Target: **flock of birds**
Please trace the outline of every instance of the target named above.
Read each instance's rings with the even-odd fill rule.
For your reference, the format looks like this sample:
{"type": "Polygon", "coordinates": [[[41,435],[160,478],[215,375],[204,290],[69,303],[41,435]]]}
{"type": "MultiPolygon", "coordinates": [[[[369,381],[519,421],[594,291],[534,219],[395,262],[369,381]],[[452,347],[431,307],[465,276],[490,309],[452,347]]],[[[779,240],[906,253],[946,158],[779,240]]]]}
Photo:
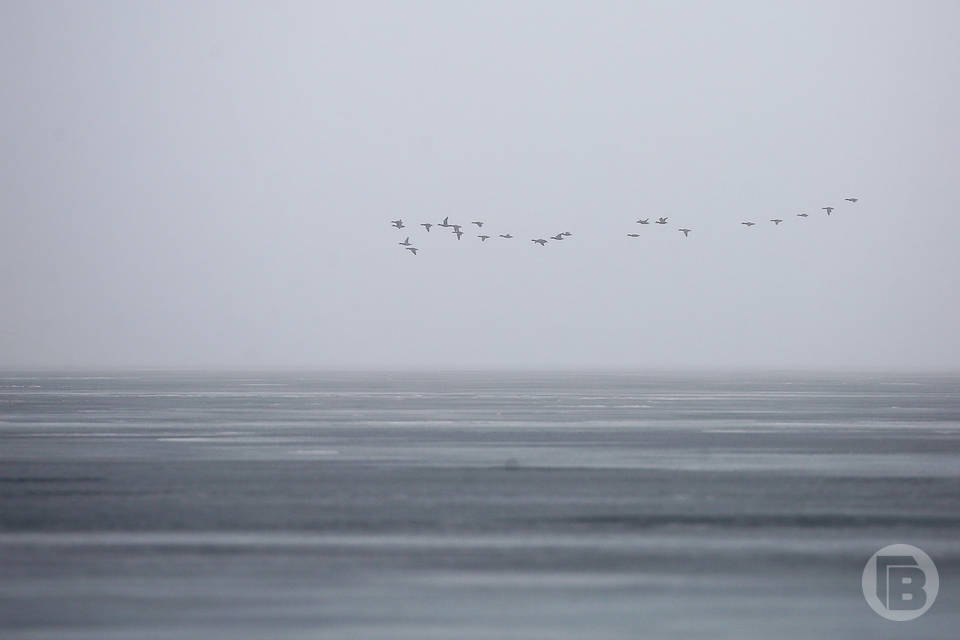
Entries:
{"type": "MultiPolygon", "coordinates": [[[[435,226],[441,228],[451,228],[453,233],[459,241],[465,233],[463,230],[462,225],[449,223],[449,217],[445,217],[441,223],[419,223],[428,232],[435,226]]],[[[408,235],[404,241],[397,243],[416,256],[419,249],[413,246],[408,235]]],[[[567,237],[572,236],[572,232],[562,232],[550,237],[551,240],[561,241],[567,237]]],[[[403,229],[407,227],[401,219],[391,221],[392,226],[398,229],[403,229]]],[[[482,243],[488,240],[493,236],[483,233],[476,235],[482,243]]],[[[532,239],[533,242],[542,246],[546,245],[549,240],[542,238],[532,239]]],[[[484,221],[472,221],[470,224],[476,225],[478,231],[482,231],[484,221]]],[[[515,238],[511,233],[498,234],[498,238],[509,239],[515,238]]]]}
{"type": "MultiPolygon", "coordinates": [[[[421,227],[425,228],[428,233],[434,226],[446,229],[452,229],[452,233],[460,240],[465,233],[461,224],[449,223],[449,217],[445,217],[441,223],[419,223],[421,227]]],[[[549,241],[561,241],[573,235],[571,232],[565,231],[546,238],[538,238],[530,239],[534,243],[544,247],[549,241]]],[[[415,256],[419,249],[410,243],[410,239],[408,235],[403,241],[398,243],[415,256]]],[[[391,221],[391,225],[399,230],[407,227],[401,219],[391,221]]],[[[652,224],[669,225],[668,217],[659,217],[652,224]]],[[[690,228],[682,227],[678,229],[686,238],[694,230],[690,228]]],[[[493,236],[480,232],[477,236],[481,242],[485,242],[493,236]]],[[[470,223],[476,226],[478,231],[483,231],[484,221],[477,220],[470,223]]],[[[750,219],[739,223],[749,228],[758,224],[750,219]]],[[[832,205],[821,208],[829,217],[835,209],[832,205]]],[[[651,224],[650,217],[636,220],[637,224],[646,225],[651,224]]],[[[515,237],[509,233],[497,234],[497,237],[508,240],[515,237]]],[[[776,227],[785,221],[778,218],[769,219],[776,227]]],[[[843,200],[852,204],[858,202],[858,197],[848,197],[843,200]]],[[[628,233],[627,237],[636,238],[641,237],[640,233],[628,233]]],[[[795,215],[801,218],[809,217],[808,213],[803,212],[795,215]]]]}

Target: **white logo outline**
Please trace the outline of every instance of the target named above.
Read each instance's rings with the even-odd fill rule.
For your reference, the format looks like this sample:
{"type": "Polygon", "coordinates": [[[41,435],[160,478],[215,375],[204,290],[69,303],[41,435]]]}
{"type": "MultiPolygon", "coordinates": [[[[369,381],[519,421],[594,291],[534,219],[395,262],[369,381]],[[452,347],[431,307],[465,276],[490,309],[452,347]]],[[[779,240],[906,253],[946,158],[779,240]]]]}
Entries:
{"type": "Polygon", "coordinates": [[[867,562],[863,571],[861,585],[865,601],[879,615],[888,620],[902,622],[916,619],[928,611],[935,601],[939,591],[939,573],[933,560],[922,550],[912,545],[899,543],[886,546],[874,553],[867,562]],[[912,603],[923,600],[921,607],[914,607],[912,603]]]}

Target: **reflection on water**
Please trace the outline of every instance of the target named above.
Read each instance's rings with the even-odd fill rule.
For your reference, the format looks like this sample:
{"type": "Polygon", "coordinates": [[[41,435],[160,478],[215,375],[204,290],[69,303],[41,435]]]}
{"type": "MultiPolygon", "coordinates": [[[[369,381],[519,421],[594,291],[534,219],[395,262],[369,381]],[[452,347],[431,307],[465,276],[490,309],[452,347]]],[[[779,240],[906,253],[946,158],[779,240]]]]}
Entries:
{"type": "Polygon", "coordinates": [[[858,583],[864,562],[878,548],[896,542],[916,544],[935,558],[944,585],[932,611],[909,624],[910,637],[949,637],[960,620],[949,586],[960,564],[960,376],[523,374],[139,374],[110,376],[0,375],[0,629],[4,638],[569,638],[704,637],[900,637],[905,627],[880,619],[864,603],[858,583]]]}

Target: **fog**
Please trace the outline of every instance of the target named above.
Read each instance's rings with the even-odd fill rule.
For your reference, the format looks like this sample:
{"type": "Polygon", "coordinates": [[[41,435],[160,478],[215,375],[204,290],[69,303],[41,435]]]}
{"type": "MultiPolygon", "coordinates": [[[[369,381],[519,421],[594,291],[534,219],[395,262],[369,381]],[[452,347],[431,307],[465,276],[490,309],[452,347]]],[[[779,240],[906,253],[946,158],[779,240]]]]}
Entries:
{"type": "Polygon", "coordinates": [[[0,367],[610,368],[958,368],[958,327],[960,112],[960,4],[953,2],[543,2],[5,2],[0,5],[0,270],[0,367]],[[446,217],[517,237],[480,242],[472,225],[459,243],[447,230],[416,226],[446,217]],[[529,241],[563,231],[574,235],[541,248],[529,241]],[[670,216],[668,226],[638,226],[637,217],[670,216]],[[396,244],[409,234],[416,256],[396,244]]]}

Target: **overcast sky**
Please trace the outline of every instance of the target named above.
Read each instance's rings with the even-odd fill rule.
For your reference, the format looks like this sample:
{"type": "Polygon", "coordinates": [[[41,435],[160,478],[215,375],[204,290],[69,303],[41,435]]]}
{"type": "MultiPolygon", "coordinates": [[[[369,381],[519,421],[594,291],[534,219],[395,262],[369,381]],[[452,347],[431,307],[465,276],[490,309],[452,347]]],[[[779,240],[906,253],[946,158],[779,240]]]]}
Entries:
{"type": "Polygon", "coordinates": [[[960,205],[960,2],[876,2],[532,2],[142,2],[38,2],[0,1],[0,301],[0,367],[594,367],[959,368],[960,205]],[[472,228],[459,243],[448,231],[414,226],[446,216],[459,223],[485,219],[488,230],[517,236],[481,244],[472,228]],[[574,236],[542,248],[529,241],[562,231],[574,236]],[[670,226],[639,226],[637,217],[670,216],[670,226]],[[396,244],[406,236],[422,251],[415,257],[396,244]],[[388,223],[397,217],[410,226],[399,232],[388,223]],[[829,219],[819,208],[830,203],[838,209],[829,219]]]}

